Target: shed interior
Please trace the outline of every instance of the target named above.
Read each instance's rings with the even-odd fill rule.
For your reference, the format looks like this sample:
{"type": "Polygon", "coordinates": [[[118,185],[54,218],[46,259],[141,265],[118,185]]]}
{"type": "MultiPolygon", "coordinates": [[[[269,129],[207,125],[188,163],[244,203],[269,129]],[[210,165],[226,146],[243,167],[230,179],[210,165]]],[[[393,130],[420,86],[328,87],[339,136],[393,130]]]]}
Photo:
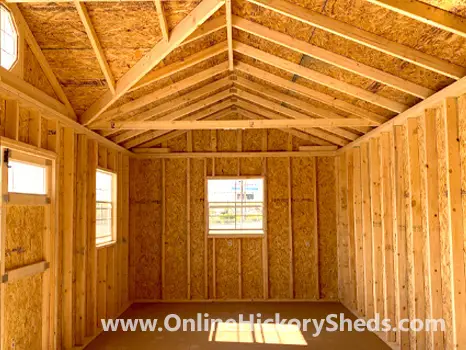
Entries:
{"type": "Polygon", "coordinates": [[[200,0],[196,1],[130,0],[5,0],[0,3],[0,146],[1,150],[0,257],[0,349],[111,349],[115,348],[248,349],[296,346],[318,349],[357,347],[361,349],[466,349],[466,0],[200,0]],[[388,318],[395,324],[404,319],[444,319],[445,331],[383,331],[345,334],[327,333],[318,341],[309,333],[300,334],[289,343],[277,333],[269,338],[230,337],[199,335],[105,333],[100,319],[156,317],[170,313],[189,315],[200,312],[231,316],[239,311],[272,314],[277,310],[290,316],[314,317],[341,312],[353,319],[388,318]],[[234,180],[232,199],[217,212],[209,184],[216,180],[234,180]],[[5,43],[13,44],[14,64],[6,69],[5,43]],[[42,186],[38,193],[20,187],[42,186]]]}

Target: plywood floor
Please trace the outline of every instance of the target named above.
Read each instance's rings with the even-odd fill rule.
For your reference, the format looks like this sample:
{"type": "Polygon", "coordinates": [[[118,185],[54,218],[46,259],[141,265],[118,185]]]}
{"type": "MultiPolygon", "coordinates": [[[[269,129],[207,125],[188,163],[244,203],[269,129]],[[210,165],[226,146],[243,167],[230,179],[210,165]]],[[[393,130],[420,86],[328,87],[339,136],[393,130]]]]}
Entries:
{"type": "MultiPolygon", "coordinates": [[[[85,349],[91,350],[116,349],[120,350],[131,349],[203,350],[230,349],[240,350],[299,349],[325,350],[336,349],[357,349],[361,350],[390,349],[377,336],[369,332],[322,332],[319,337],[313,337],[314,330],[311,325],[306,333],[291,329],[284,333],[263,329],[259,335],[249,331],[243,332],[232,329],[225,325],[218,328],[215,333],[207,332],[171,332],[165,331],[157,332],[104,332],[85,349]]],[[[332,313],[338,314],[343,313],[349,318],[354,318],[350,312],[339,303],[318,302],[314,303],[188,303],[166,304],[133,304],[120,318],[159,319],[158,324],[162,323],[165,316],[171,314],[176,314],[183,318],[195,318],[198,313],[208,313],[210,318],[218,318],[225,320],[232,318],[237,319],[240,313],[245,315],[261,313],[262,320],[274,317],[275,313],[280,313],[282,318],[293,319],[303,319],[312,318],[321,319],[332,313]]]]}

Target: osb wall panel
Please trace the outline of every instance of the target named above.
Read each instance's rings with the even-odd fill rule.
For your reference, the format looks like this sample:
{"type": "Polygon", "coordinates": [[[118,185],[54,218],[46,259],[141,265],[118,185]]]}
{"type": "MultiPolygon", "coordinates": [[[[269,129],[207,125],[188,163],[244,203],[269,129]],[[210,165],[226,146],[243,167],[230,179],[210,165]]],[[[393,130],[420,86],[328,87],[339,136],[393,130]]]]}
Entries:
{"type": "MultiPolygon", "coordinates": [[[[165,160],[165,239],[163,248],[165,251],[165,273],[164,278],[165,287],[162,293],[166,299],[185,299],[187,296],[187,277],[188,275],[187,266],[187,187],[186,183],[187,175],[187,159],[169,159],[165,160]]],[[[180,151],[185,150],[186,144],[185,138],[178,138],[169,141],[169,146],[173,149],[180,151]]]]}
{"type": "Polygon", "coordinates": [[[42,275],[40,274],[21,279],[13,283],[8,283],[5,288],[5,292],[4,301],[5,309],[3,345],[4,349],[16,349],[21,350],[42,349],[42,275]]]}
{"type": "Polygon", "coordinates": [[[334,173],[335,169],[334,163],[334,159],[330,157],[319,157],[317,160],[317,177],[318,217],[319,253],[319,268],[320,298],[335,299],[338,297],[338,279],[337,253],[336,218],[336,186],[334,173]]]}
{"type": "MultiPolygon", "coordinates": [[[[335,218],[335,179],[333,159],[296,158],[291,160],[285,157],[262,159],[231,158],[199,159],[165,159],[165,173],[161,174],[162,160],[132,160],[131,212],[135,212],[136,227],[148,228],[134,233],[133,239],[144,243],[144,250],[131,249],[131,261],[149,263],[146,267],[151,272],[135,279],[136,284],[134,299],[237,299],[264,299],[264,277],[268,282],[267,298],[278,299],[337,299],[337,280],[335,218]],[[210,177],[214,165],[216,175],[232,176],[241,175],[265,175],[267,180],[268,211],[267,240],[268,249],[264,250],[264,240],[260,238],[205,238],[205,174],[210,177]],[[140,209],[146,202],[135,203],[138,193],[157,191],[161,194],[165,190],[165,223],[164,260],[158,250],[145,246],[150,245],[162,246],[162,217],[149,218],[151,210],[140,209]],[[162,275],[153,272],[157,269],[165,269],[165,295],[158,294],[151,289],[162,284],[162,275]],[[292,196],[290,217],[289,204],[289,193],[291,189],[292,196]],[[289,230],[290,224],[293,228],[293,242],[289,230]],[[264,275],[264,263],[267,267],[268,275],[264,275]],[[187,216],[187,203],[189,203],[189,223],[187,216]],[[287,174],[291,164],[291,179],[287,174]],[[189,178],[186,170],[189,162],[189,178]],[[189,180],[189,202],[187,190],[189,180]],[[155,173],[160,174],[148,180],[155,173]],[[319,264],[312,263],[319,258],[319,264]],[[146,213],[141,216],[137,211],[146,213]],[[322,221],[317,217],[322,214],[322,221]]],[[[233,131],[191,131],[192,151],[237,151],[240,147],[244,151],[277,150],[287,150],[300,142],[280,131],[246,130],[241,132],[233,131]]],[[[189,150],[188,138],[186,134],[166,142],[163,146],[178,151],[189,150]]],[[[137,276],[138,266],[133,269],[137,276]]]]}
{"type": "Polygon", "coordinates": [[[294,281],[295,298],[307,299],[318,298],[316,291],[318,291],[318,275],[315,270],[315,263],[318,252],[315,248],[317,240],[316,223],[317,217],[316,212],[317,204],[315,201],[315,189],[316,179],[315,158],[295,158],[291,159],[292,202],[293,251],[294,281]]]}
{"type": "Polygon", "coordinates": [[[286,299],[290,297],[289,291],[290,289],[290,242],[289,223],[288,202],[289,198],[288,193],[288,176],[286,172],[288,168],[289,159],[285,158],[269,158],[267,162],[268,220],[267,224],[269,267],[269,294],[270,298],[286,299]]]}
{"type": "Polygon", "coordinates": [[[396,320],[404,318],[429,318],[445,320],[445,332],[427,332],[389,333],[382,337],[385,341],[403,348],[444,349],[466,347],[463,327],[466,317],[464,310],[465,270],[466,262],[464,257],[465,225],[464,213],[466,206],[465,193],[466,145],[465,136],[466,114],[466,96],[451,97],[388,131],[363,142],[357,147],[349,149],[339,158],[340,167],[347,163],[347,174],[339,173],[339,196],[349,196],[348,188],[353,190],[355,215],[348,213],[348,226],[341,222],[346,209],[343,205],[347,199],[340,200],[337,209],[339,213],[338,235],[345,241],[351,237],[351,226],[355,228],[356,237],[360,236],[359,212],[361,184],[366,180],[371,184],[371,201],[367,201],[368,208],[362,207],[363,211],[376,212],[381,209],[381,227],[374,222],[366,229],[362,239],[370,243],[368,238],[380,231],[383,240],[378,239],[372,244],[363,245],[364,255],[373,255],[375,259],[367,259],[362,266],[359,262],[358,244],[339,245],[339,258],[347,260],[339,263],[342,280],[342,302],[351,309],[353,304],[359,317],[368,317],[375,312],[381,312],[388,318],[396,320]],[[368,280],[357,276],[374,269],[374,283],[383,285],[384,289],[372,288],[368,280]],[[379,156],[366,156],[369,143],[379,156]],[[368,173],[364,176],[358,177],[364,167],[368,173]],[[384,305],[377,305],[380,299],[385,300],[384,305]]]}
{"type": "Polygon", "coordinates": [[[5,269],[9,270],[35,263],[43,260],[43,254],[44,214],[44,206],[7,206],[6,224],[7,230],[5,252],[5,269]]]}
{"type": "Polygon", "coordinates": [[[133,271],[133,286],[134,293],[131,297],[137,299],[142,299],[161,298],[161,246],[162,228],[161,224],[162,214],[162,193],[160,185],[162,174],[162,160],[131,160],[130,162],[130,182],[131,186],[130,197],[130,231],[131,271],[133,271]]]}
{"type": "Polygon", "coordinates": [[[215,238],[215,257],[216,265],[215,263],[216,285],[216,297],[219,299],[238,299],[239,297],[238,260],[239,262],[239,239],[229,239],[215,238]]]}
{"type": "MultiPolygon", "coordinates": [[[[263,269],[263,240],[261,239],[241,239],[241,266],[242,288],[242,297],[246,299],[259,299],[264,297],[263,288],[264,288],[263,269]]],[[[263,130],[245,130],[241,133],[242,141],[242,147],[243,151],[261,151],[264,141],[266,141],[267,133],[263,130]]],[[[240,175],[262,175],[265,159],[257,158],[244,158],[239,159],[240,165],[240,175]]]]}

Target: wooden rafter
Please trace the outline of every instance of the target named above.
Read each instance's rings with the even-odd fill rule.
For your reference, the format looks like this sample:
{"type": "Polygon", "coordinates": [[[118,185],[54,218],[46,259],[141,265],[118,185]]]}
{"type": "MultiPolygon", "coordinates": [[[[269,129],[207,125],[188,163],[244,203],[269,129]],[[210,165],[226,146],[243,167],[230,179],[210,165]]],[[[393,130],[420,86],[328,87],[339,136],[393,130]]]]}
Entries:
{"type": "MultiPolygon", "coordinates": [[[[321,108],[310,104],[304,101],[298,99],[265,86],[262,84],[256,83],[242,77],[238,77],[235,81],[235,86],[240,86],[259,94],[275,100],[279,103],[283,102],[288,105],[292,106],[316,116],[322,118],[331,119],[335,119],[342,118],[342,116],[335,113],[326,109],[321,108]]],[[[370,128],[364,127],[362,128],[353,128],[359,132],[365,133],[371,130],[370,128]]],[[[371,121],[371,125],[379,125],[371,121]]],[[[354,118],[360,118],[358,117],[351,117],[354,118]]]]}
{"type": "Polygon", "coordinates": [[[393,75],[353,60],[344,56],[339,55],[332,52],[310,44],[287,35],[270,29],[237,16],[233,16],[232,21],[233,27],[254,35],[305,55],[313,57],[330,64],[367,78],[381,83],[419,98],[424,99],[432,95],[435,91],[416,84],[393,75]]]}
{"type": "MultiPolygon", "coordinates": [[[[219,90],[221,90],[232,85],[232,81],[227,77],[216,81],[193,91],[161,104],[156,107],[136,115],[130,119],[134,121],[141,121],[150,120],[174,110],[205,97],[210,94],[219,90]]],[[[112,131],[102,132],[103,136],[107,137],[115,134],[112,131]]],[[[100,121],[89,126],[92,130],[94,124],[99,125],[100,121]]],[[[120,137],[123,136],[121,133],[120,137]]]]}
{"type": "Polygon", "coordinates": [[[223,53],[228,50],[227,43],[221,42],[197,53],[187,57],[181,61],[163,67],[159,69],[148,74],[135,85],[130,91],[134,91],[154,83],[188,68],[189,68],[199,63],[223,53]]]}
{"type": "Polygon", "coordinates": [[[24,34],[25,39],[47,78],[59,100],[65,105],[69,117],[75,120],[77,118],[73,108],[70,103],[66,95],[51,68],[40,47],[30,29],[17,5],[15,4],[8,4],[9,8],[12,12],[16,22],[21,29],[24,34]]]}
{"type": "MultiPolygon", "coordinates": [[[[329,145],[331,144],[302,131],[294,129],[278,129],[281,131],[306,141],[309,142],[320,145],[329,145]]],[[[145,143],[140,146],[142,147],[153,147],[159,144],[167,141],[171,139],[187,133],[187,131],[177,130],[178,131],[169,132],[152,140],[145,143]]],[[[236,107],[232,106],[231,110],[244,117],[249,119],[266,118],[262,116],[248,111],[244,109],[237,108],[233,110],[236,107]]],[[[217,119],[219,118],[215,114],[203,119],[206,120],[217,119]]]]}
{"type": "MultiPolygon", "coordinates": [[[[292,109],[284,106],[279,102],[274,102],[261,97],[239,89],[236,93],[237,96],[245,100],[275,112],[280,113],[290,118],[300,120],[307,120],[312,118],[310,116],[292,109]]],[[[328,129],[327,130],[328,126],[324,126],[321,128],[326,128],[326,131],[332,133],[349,140],[353,140],[358,139],[359,135],[344,129],[336,128],[328,129]]],[[[331,119],[339,119],[338,117],[331,119]]],[[[365,125],[372,125],[370,123],[365,125]]],[[[358,126],[357,124],[352,126],[358,126]]]]}
{"type": "MultiPolygon", "coordinates": [[[[159,121],[165,121],[170,122],[179,119],[192,113],[207,107],[224,99],[230,96],[229,90],[225,91],[222,91],[201,100],[193,103],[185,107],[167,114],[157,119],[159,121]]],[[[144,133],[144,131],[129,131],[118,135],[112,138],[113,142],[120,143],[144,133]]],[[[101,129],[105,126],[103,129],[109,129],[107,126],[110,125],[117,125],[118,122],[106,122],[100,123],[94,128],[101,129]]],[[[139,122],[143,123],[149,120],[150,118],[145,119],[137,120],[131,120],[134,122],[139,122]]],[[[119,130],[115,127],[110,129],[119,130]]]]}
{"type": "Polygon", "coordinates": [[[369,2],[383,7],[419,21],[441,29],[461,36],[466,37],[466,19],[444,10],[416,0],[366,0],[369,2]]]}
{"type": "MultiPolygon", "coordinates": [[[[304,129],[298,128],[297,130],[307,133],[315,137],[314,143],[322,145],[336,144],[335,145],[343,146],[349,143],[346,139],[332,133],[330,133],[320,129],[304,129]]],[[[264,108],[257,105],[251,102],[244,100],[238,100],[234,105],[242,109],[256,114],[269,119],[282,119],[283,115],[269,109],[264,108]]],[[[291,112],[295,112],[290,110],[291,112]]]]}
{"type": "MultiPolygon", "coordinates": [[[[258,114],[251,111],[247,109],[247,104],[242,102],[243,101],[238,101],[236,104],[238,114],[246,118],[251,119],[263,118],[268,119],[275,120],[281,118],[281,116],[277,114],[271,113],[266,113],[266,115],[258,114]]],[[[320,145],[330,145],[330,143],[304,131],[292,128],[282,129],[284,128],[279,128],[278,130],[304,140],[320,145]]]]}
{"type": "Polygon", "coordinates": [[[227,39],[228,43],[228,49],[229,71],[233,71],[234,67],[233,56],[233,43],[232,22],[232,15],[231,0],[226,0],[225,4],[226,16],[227,39]]]}
{"type": "Polygon", "coordinates": [[[163,9],[163,5],[161,0],[154,0],[155,5],[158,17],[160,28],[164,39],[168,42],[169,38],[169,31],[168,26],[165,15],[163,9]]]}
{"type": "Polygon", "coordinates": [[[366,90],[331,77],[292,62],[242,43],[234,41],[233,46],[234,50],[242,54],[256,59],[273,66],[297,75],[301,77],[315,82],[335,90],[357,98],[397,113],[401,113],[409,108],[409,106],[403,104],[389,99],[366,90]]]}
{"type": "Polygon", "coordinates": [[[466,69],[443,60],[423,53],[366,31],[360,29],[356,27],[312,11],[283,0],[247,0],[257,5],[268,9],[339,36],[409,62],[422,67],[444,75],[454,79],[459,79],[466,75],[466,69]]]}
{"type": "Polygon", "coordinates": [[[193,33],[178,46],[185,45],[206,36],[226,27],[226,19],[220,16],[209,20],[204,23],[193,33]]]}
{"type": "Polygon", "coordinates": [[[185,39],[194,32],[196,28],[204,22],[216,11],[224,4],[224,0],[204,0],[196,6],[172,31],[169,41],[161,41],[155,45],[152,49],[127,72],[119,80],[116,85],[115,94],[108,91],[94,103],[80,116],[80,122],[85,125],[89,124],[102,114],[105,110],[128,91],[143,77],[149,72],[159,63],[185,39]]]}
{"type": "Polygon", "coordinates": [[[77,10],[78,14],[85,29],[87,35],[95,54],[100,67],[105,77],[107,83],[110,90],[114,95],[115,92],[115,80],[109,66],[105,55],[103,50],[101,46],[93,25],[90,18],[86,7],[84,3],[74,0],[75,6],[77,10]]]}
{"type": "Polygon", "coordinates": [[[276,86],[282,88],[292,91],[301,95],[347,113],[375,122],[380,125],[387,120],[387,119],[377,114],[342,100],[337,99],[334,97],[309,88],[299,84],[272,74],[265,71],[242,62],[237,62],[235,69],[276,86]]]}
{"type": "MultiPolygon", "coordinates": [[[[188,116],[183,120],[200,120],[208,117],[229,108],[233,105],[233,102],[229,99],[216,104],[212,106],[196,112],[188,116]]],[[[162,130],[160,131],[149,131],[137,137],[123,143],[122,146],[126,148],[132,148],[138,146],[161,136],[171,132],[166,130],[162,130]]]]}
{"type": "MultiPolygon", "coordinates": [[[[261,151],[239,152],[241,151],[233,152],[171,152],[167,153],[139,152],[136,157],[141,158],[152,158],[161,159],[165,158],[170,159],[201,158],[262,158],[285,157],[334,157],[337,151],[319,150],[313,150],[311,151],[261,151]]],[[[141,149],[147,149],[146,147],[141,149]]],[[[153,150],[149,148],[148,150],[153,150]]]]}
{"type": "Polygon", "coordinates": [[[169,85],[166,87],[145,95],[139,98],[104,113],[100,116],[99,121],[107,121],[124,114],[132,112],[156,101],[159,99],[164,98],[177,93],[182,90],[188,88],[211,78],[228,70],[228,63],[224,62],[180,81],[176,83],[169,85]]]}
{"type": "Polygon", "coordinates": [[[345,118],[333,119],[289,119],[283,118],[275,120],[233,120],[211,121],[164,121],[160,120],[150,121],[125,121],[108,123],[100,128],[102,129],[133,130],[141,130],[145,131],[152,130],[208,130],[249,129],[291,128],[317,128],[340,127],[365,126],[369,126],[370,122],[360,119],[349,119],[345,118]]]}

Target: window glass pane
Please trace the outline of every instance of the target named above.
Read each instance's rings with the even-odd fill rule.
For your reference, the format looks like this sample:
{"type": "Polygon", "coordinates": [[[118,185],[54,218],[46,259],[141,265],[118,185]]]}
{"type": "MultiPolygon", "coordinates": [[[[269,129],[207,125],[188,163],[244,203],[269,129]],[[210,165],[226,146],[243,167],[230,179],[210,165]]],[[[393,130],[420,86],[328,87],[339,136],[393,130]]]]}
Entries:
{"type": "Polygon", "coordinates": [[[236,201],[237,195],[240,191],[241,187],[239,181],[235,180],[226,180],[218,179],[220,180],[214,179],[216,180],[208,180],[208,202],[232,203],[236,201]]]}
{"type": "Polygon", "coordinates": [[[112,200],[112,185],[113,175],[109,173],[101,171],[97,171],[96,176],[96,200],[99,202],[111,202],[112,200]]]}
{"type": "Polygon", "coordinates": [[[8,161],[8,191],[17,193],[40,194],[46,194],[46,169],[43,167],[31,164],[15,161],[8,161]]]}
{"type": "Polygon", "coordinates": [[[244,180],[245,201],[250,202],[263,202],[263,191],[264,193],[263,184],[263,179],[246,179],[248,180],[244,180]]]}
{"type": "Polygon", "coordinates": [[[263,218],[264,182],[261,177],[256,179],[208,179],[208,185],[209,229],[210,234],[224,234],[263,233],[263,218]]]}
{"type": "Polygon", "coordinates": [[[222,207],[224,208],[209,208],[209,227],[212,229],[235,229],[235,207],[226,207],[228,208],[222,207]]]}
{"type": "Polygon", "coordinates": [[[111,203],[107,203],[97,202],[96,205],[96,238],[97,244],[102,243],[108,242],[112,240],[112,215],[113,211],[111,203]]]}
{"type": "Polygon", "coordinates": [[[1,31],[0,40],[0,46],[1,52],[0,61],[0,65],[6,69],[10,69],[16,61],[17,57],[17,36],[16,29],[14,26],[11,14],[5,7],[0,5],[0,33],[1,31]]]}

